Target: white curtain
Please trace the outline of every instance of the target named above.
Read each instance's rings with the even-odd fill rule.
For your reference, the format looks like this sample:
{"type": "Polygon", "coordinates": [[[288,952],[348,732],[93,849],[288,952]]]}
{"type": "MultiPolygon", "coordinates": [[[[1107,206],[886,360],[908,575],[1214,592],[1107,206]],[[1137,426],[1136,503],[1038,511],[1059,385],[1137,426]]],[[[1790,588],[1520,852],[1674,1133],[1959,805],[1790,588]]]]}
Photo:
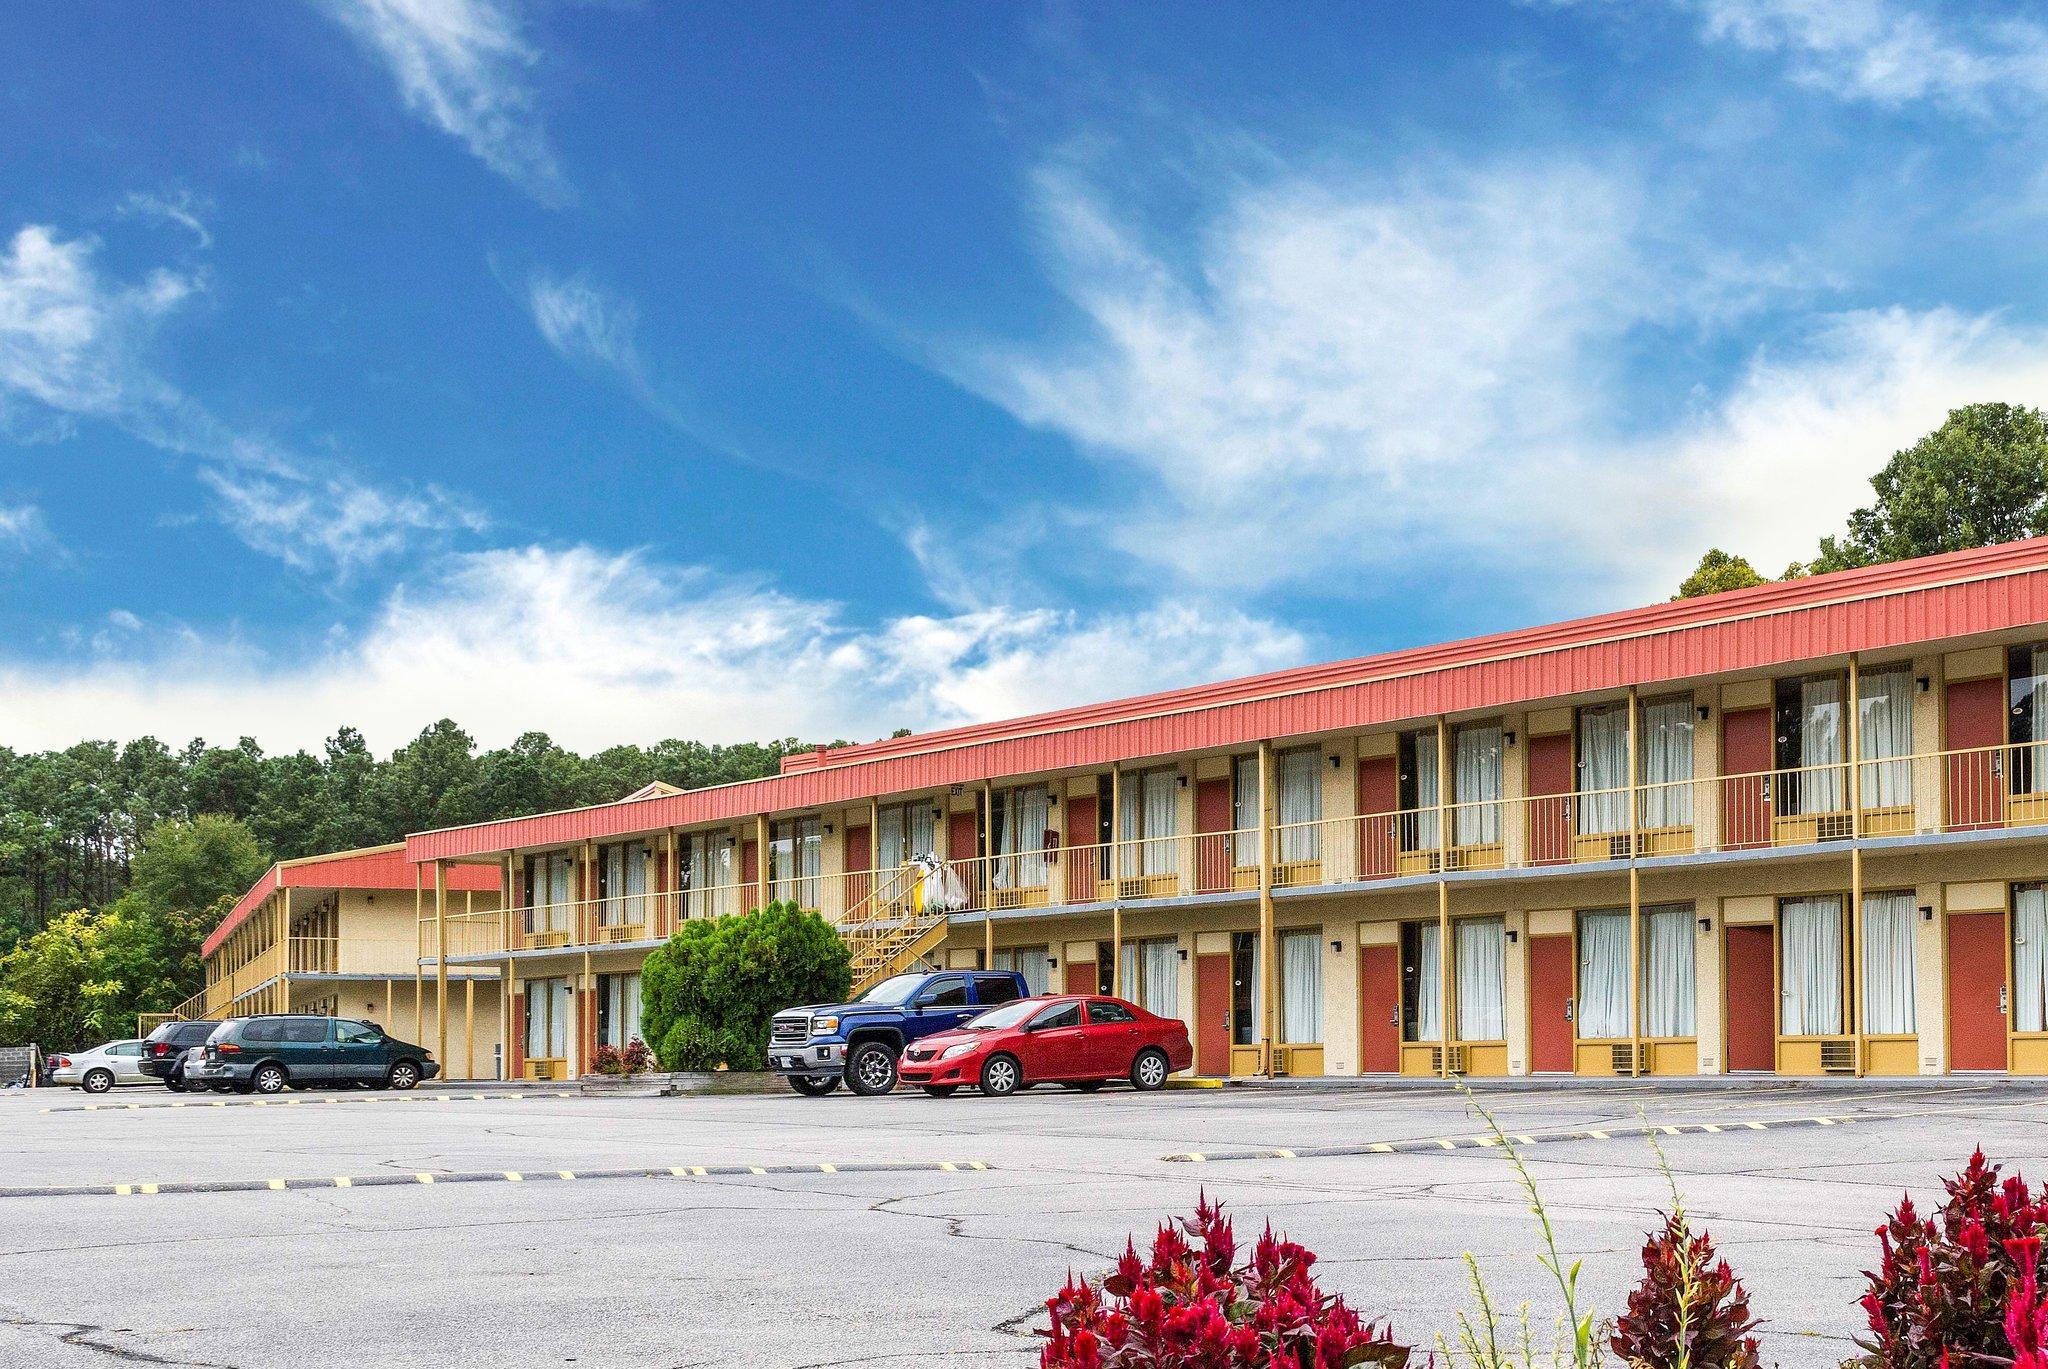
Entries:
{"type": "Polygon", "coordinates": [[[1504,1038],[1504,919],[1494,917],[1463,919],[1453,922],[1454,964],[1456,991],[1457,1039],[1464,1041],[1496,1041],[1504,1038]]]}
{"type": "Polygon", "coordinates": [[[1858,749],[1859,753],[1861,801],[1866,808],[1904,806],[1911,802],[1910,763],[1904,759],[1912,752],[1911,671],[1906,665],[1862,675],[1859,680],[1858,749]]]}
{"type": "Polygon", "coordinates": [[[540,924],[540,930],[568,930],[574,914],[569,906],[574,900],[573,886],[574,862],[572,857],[562,855],[548,857],[548,891],[546,920],[540,924]]]}
{"type": "Polygon", "coordinates": [[[1579,833],[1595,835],[1627,831],[1628,826],[1627,767],[1628,717],[1626,705],[1582,710],[1579,723],[1579,761],[1577,778],[1580,797],[1579,833]]]}
{"type": "Polygon", "coordinates": [[[607,896],[600,907],[600,925],[617,925],[625,921],[622,897],[628,852],[624,845],[615,844],[601,848],[603,888],[607,896]]]}
{"type": "Polygon", "coordinates": [[[1320,747],[1284,751],[1277,757],[1279,774],[1277,821],[1281,829],[1278,835],[1278,857],[1283,863],[1319,859],[1321,851],[1322,784],[1320,747]]]}
{"type": "MultiPolygon", "coordinates": [[[[2048,648],[2036,647],[2031,654],[2031,679],[2025,682],[2014,682],[2031,691],[2030,726],[2028,740],[2035,743],[2048,742],[2048,687],[2048,648]]],[[[2048,789],[2048,745],[2034,745],[2028,748],[2028,764],[2023,767],[2015,765],[2014,792],[2037,793],[2048,789]]]]}
{"type": "Polygon", "coordinates": [[[1260,862],[1259,844],[1263,825],[1260,816],[1259,769],[1257,755],[1237,757],[1233,763],[1233,819],[1234,835],[1233,864],[1237,867],[1257,866],[1260,862]]]}
{"type": "Polygon", "coordinates": [[[1644,828],[1690,827],[1693,822],[1692,784],[1694,772],[1694,705],[1690,695],[1656,700],[1640,705],[1639,736],[1642,746],[1642,779],[1641,818],[1644,828]]]}
{"type": "Polygon", "coordinates": [[[996,853],[999,857],[994,875],[995,886],[1003,888],[1028,888],[1046,885],[1048,868],[1044,846],[1050,815],[1049,792],[1043,785],[1006,790],[1001,796],[1001,821],[997,835],[996,853]]]}
{"type": "Polygon", "coordinates": [[[1320,1043],[1323,1038],[1323,995],[1321,934],[1319,930],[1282,932],[1279,937],[1280,967],[1280,1007],[1279,1040],[1287,1044],[1320,1043]]]}
{"type": "Polygon", "coordinates": [[[1624,910],[1580,913],[1578,925],[1579,973],[1578,977],[1577,1036],[1587,1039],[1625,1038],[1631,1035],[1629,988],[1629,915],[1624,910]]]}
{"type": "Polygon", "coordinates": [[[731,883],[732,849],[719,834],[698,834],[686,838],[683,848],[686,917],[711,917],[723,913],[724,888],[731,883]]]}
{"type": "Polygon", "coordinates": [[[1174,837],[1177,833],[1178,772],[1170,767],[1124,776],[1120,795],[1119,840],[1130,844],[1122,846],[1119,867],[1123,876],[1169,874],[1177,869],[1174,837]]]}
{"type": "Polygon", "coordinates": [[[1442,1036],[1441,990],[1442,980],[1438,923],[1418,924],[1418,957],[1416,966],[1417,986],[1414,1040],[1421,1042],[1440,1040],[1442,1036]]]}
{"type": "Polygon", "coordinates": [[[1839,766],[1843,759],[1842,718],[1842,679],[1829,676],[1801,680],[1800,761],[1802,771],[1797,780],[1799,814],[1838,813],[1848,806],[1839,766]]]}
{"type": "Polygon", "coordinates": [[[1661,905],[1642,909],[1643,944],[1642,959],[1642,1029],[1645,1036],[1655,1038],[1682,1038],[1696,1035],[1696,971],[1692,905],[1661,905]]]}
{"type": "Polygon", "coordinates": [[[1836,1035],[1842,1032],[1843,910],[1839,896],[1783,900],[1781,905],[1782,967],[1782,999],[1781,1030],[1784,1035],[1836,1035]]]}
{"type": "Polygon", "coordinates": [[[1874,1034],[1910,1034],[1916,1032],[1916,956],[1914,932],[1915,900],[1911,891],[1868,893],[1864,900],[1862,934],[1862,960],[1865,1030],[1874,1034]]]}
{"type": "Polygon", "coordinates": [[[652,848],[647,843],[633,843],[627,849],[624,885],[624,892],[626,896],[625,921],[635,923],[648,921],[647,895],[650,883],[650,869],[653,858],[652,848]]]}
{"type": "Polygon", "coordinates": [[[1501,841],[1502,749],[1502,730],[1498,723],[1458,728],[1453,738],[1454,762],[1455,844],[1460,846],[1497,844],[1501,841]]]}
{"type": "Polygon", "coordinates": [[[568,1052],[569,1002],[568,979],[559,977],[527,981],[524,986],[526,1008],[525,1053],[528,1058],[566,1058],[568,1052]]]}
{"type": "Polygon", "coordinates": [[[642,983],[640,974],[613,974],[605,976],[605,1043],[621,1049],[640,1034],[642,999],[642,983]]]}
{"type": "Polygon", "coordinates": [[[1011,949],[998,950],[995,954],[992,968],[999,970],[1015,970],[1023,976],[1028,995],[1035,996],[1049,992],[1049,952],[1047,947],[1023,947],[1011,949]]]}
{"type": "Polygon", "coordinates": [[[1414,764],[1416,810],[1413,815],[1414,840],[1409,850],[1435,850],[1440,844],[1439,813],[1436,806],[1440,801],[1439,758],[1436,733],[1432,731],[1409,734],[1414,764]]]}
{"type": "Polygon", "coordinates": [[[1142,995],[1137,1001],[1148,1010],[1162,1017],[1175,1018],[1179,1017],[1179,943],[1175,938],[1148,939],[1140,944],[1142,968],[1140,981],[1142,995]]]}
{"type": "Polygon", "coordinates": [[[2021,1031],[2041,1031],[2048,1028],[2048,888],[2040,885],[2016,886],[2013,893],[2014,923],[2013,970],[2014,974],[2013,1027],[2021,1031]]]}
{"type": "Polygon", "coordinates": [[[877,848],[876,863],[883,870],[893,870],[906,863],[912,853],[906,847],[904,837],[904,825],[905,809],[898,805],[879,809],[877,825],[877,848]]]}

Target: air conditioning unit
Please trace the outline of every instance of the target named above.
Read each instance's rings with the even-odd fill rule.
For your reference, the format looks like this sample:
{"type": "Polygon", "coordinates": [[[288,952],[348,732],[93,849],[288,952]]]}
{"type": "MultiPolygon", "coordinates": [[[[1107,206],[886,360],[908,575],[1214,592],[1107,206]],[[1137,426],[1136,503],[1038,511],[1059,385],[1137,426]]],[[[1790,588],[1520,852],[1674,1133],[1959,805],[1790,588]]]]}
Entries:
{"type": "Polygon", "coordinates": [[[1832,1075],[1852,1075],[1855,1070],[1855,1042],[1848,1040],[1831,1040],[1820,1043],[1820,1059],[1822,1072],[1832,1075]]]}

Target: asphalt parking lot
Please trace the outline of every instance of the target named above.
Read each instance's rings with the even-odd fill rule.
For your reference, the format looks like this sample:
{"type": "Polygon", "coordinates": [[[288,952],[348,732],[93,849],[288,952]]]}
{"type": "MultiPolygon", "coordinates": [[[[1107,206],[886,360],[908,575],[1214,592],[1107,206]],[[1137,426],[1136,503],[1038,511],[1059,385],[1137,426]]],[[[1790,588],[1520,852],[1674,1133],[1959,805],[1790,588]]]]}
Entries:
{"type": "MultiPolygon", "coordinates": [[[[78,1093],[0,1094],[0,1241],[0,1363],[27,1365],[502,1365],[1021,1366],[1035,1363],[1039,1305],[1071,1268],[1093,1272],[1204,1190],[1227,1200],[1244,1230],[1268,1220],[1320,1253],[1324,1281],[1422,1347],[1470,1302],[1461,1257],[1472,1251],[1499,1300],[1530,1300],[1542,1326],[1558,1304],[1534,1258],[1536,1234],[1502,1155],[1471,1142],[1479,1128],[1459,1095],[1435,1087],[1072,1093],[1044,1090],[1006,1100],[789,1096],[601,1099],[496,1089],[394,1096],[299,1094],[300,1104],[172,1107],[164,1093],[125,1092],[92,1109],[78,1093]]],[[[1641,1129],[1641,1103],[1694,1211],[1750,1285],[1771,1362],[1831,1366],[1851,1353],[1860,1270],[1875,1258],[1871,1230],[1902,1189],[1930,1197],[1976,1142],[2010,1166],[2048,1179],[2047,1089],[1949,1080],[1932,1086],[1518,1087],[1482,1093],[1509,1133],[1521,1135],[1567,1254],[1585,1257],[1585,1287],[1601,1308],[1615,1307],[1667,1187],[1641,1129]]]]}

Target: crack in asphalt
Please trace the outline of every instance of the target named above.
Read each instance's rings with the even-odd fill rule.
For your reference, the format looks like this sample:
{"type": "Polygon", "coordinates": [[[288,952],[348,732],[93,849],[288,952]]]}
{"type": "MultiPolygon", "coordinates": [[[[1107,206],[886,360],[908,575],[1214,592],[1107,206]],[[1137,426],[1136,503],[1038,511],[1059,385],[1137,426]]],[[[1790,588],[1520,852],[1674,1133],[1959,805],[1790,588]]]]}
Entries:
{"type": "Polygon", "coordinates": [[[100,1326],[95,1324],[39,1320],[18,1314],[9,1314],[0,1318],[0,1324],[28,1329],[52,1331],[60,1342],[126,1362],[174,1366],[190,1366],[194,1369],[236,1369],[236,1367],[216,1361],[169,1358],[94,1339],[103,1335],[138,1335],[133,1328],[100,1326]]]}

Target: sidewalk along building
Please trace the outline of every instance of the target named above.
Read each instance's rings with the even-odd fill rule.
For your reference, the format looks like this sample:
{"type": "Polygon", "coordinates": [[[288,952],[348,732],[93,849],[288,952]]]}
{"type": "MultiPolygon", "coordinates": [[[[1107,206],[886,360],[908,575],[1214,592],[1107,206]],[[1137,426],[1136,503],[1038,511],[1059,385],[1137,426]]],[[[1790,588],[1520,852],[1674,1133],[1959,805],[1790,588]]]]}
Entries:
{"type": "Polygon", "coordinates": [[[794,898],[842,927],[864,982],[913,964],[1018,968],[1036,988],[1114,992],[1189,1022],[1202,1074],[1570,1075],[2048,1073],[2048,539],[2032,540],[1018,719],[793,756],[768,779],[414,835],[405,850],[429,889],[477,870],[511,890],[507,909],[481,912],[436,900],[448,974],[495,969],[509,985],[511,1069],[533,1078],[576,1074],[599,1041],[623,1041],[637,1028],[640,962],[680,922],[794,898]]]}
{"type": "Polygon", "coordinates": [[[498,871],[486,865],[449,865],[441,873],[445,887],[434,886],[435,873],[408,860],[402,843],[275,863],[246,893],[201,946],[207,987],[171,1015],[215,1020],[261,1013],[307,1013],[375,1020],[390,1034],[434,1049],[445,1078],[502,1078],[503,1008],[496,965],[463,966],[441,974],[439,945],[427,943],[436,926],[427,913],[430,899],[470,917],[496,911],[503,901],[498,871]]]}

